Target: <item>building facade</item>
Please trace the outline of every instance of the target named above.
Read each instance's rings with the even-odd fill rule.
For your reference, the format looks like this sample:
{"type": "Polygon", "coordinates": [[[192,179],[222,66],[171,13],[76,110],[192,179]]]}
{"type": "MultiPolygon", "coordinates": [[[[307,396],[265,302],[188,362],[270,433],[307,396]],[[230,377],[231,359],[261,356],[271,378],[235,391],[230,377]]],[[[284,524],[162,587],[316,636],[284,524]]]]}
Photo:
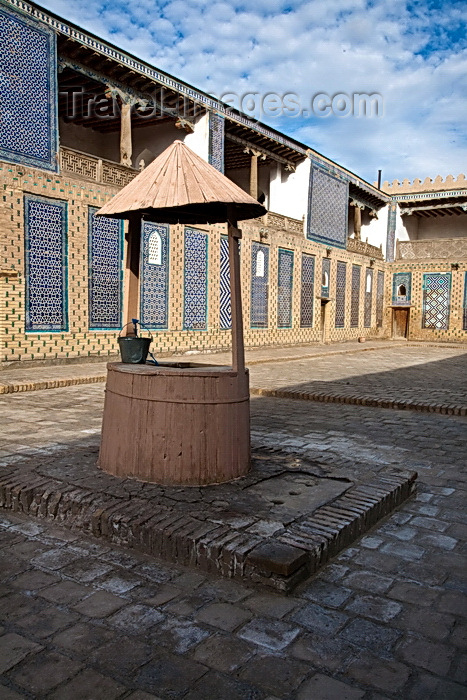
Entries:
{"type": "MultiPolygon", "coordinates": [[[[301,344],[399,336],[448,341],[466,339],[467,187],[465,179],[385,185],[380,189],[304,145],[231,109],[209,96],[30,3],[19,0],[0,0],[0,70],[7,78],[0,88],[4,117],[0,122],[0,230],[3,253],[0,270],[1,367],[24,363],[106,357],[117,352],[117,334],[127,320],[123,300],[126,252],[125,223],[95,216],[96,211],[177,138],[263,203],[268,211],[264,218],[242,222],[241,263],[246,346],[301,344]]],[[[230,346],[230,301],[226,226],[170,226],[142,224],[140,320],[153,333],[155,354],[222,349],[230,346]]]]}

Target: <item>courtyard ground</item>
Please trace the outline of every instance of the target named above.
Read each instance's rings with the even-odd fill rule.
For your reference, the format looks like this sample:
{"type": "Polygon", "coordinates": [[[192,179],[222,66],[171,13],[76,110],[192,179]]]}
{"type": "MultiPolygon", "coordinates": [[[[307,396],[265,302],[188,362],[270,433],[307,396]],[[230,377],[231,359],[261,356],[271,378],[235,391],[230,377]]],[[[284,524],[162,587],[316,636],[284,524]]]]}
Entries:
{"type": "MultiPolygon", "coordinates": [[[[0,605],[0,699],[43,698],[58,700],[181,698],[191,700],[306,700],[459,699],[467,697],[465,548],[466,544],[465,477],[467,462],[467,417],[433,412],[442,406],[467,407],[467,350],[461,348],[383,344],[371,349],[348,344],[342,348],[278,350],[252,352],[251,385],[260,390],[324,395],[321,402],[255,395],[251,402],[253,446],[274,448],[320,462],[327,469],[367,469],[370,465],[399,466],[419,471],[419,494],[287,597],[247,585],[160,563],[143,554],[122,549],[48,522],[4,511],[0,513],[1,570],[0,605]],[[356,405],[359,396],[395,401],[400,398],[417,403],[418,410],[402,410],[356,405]],[[355,396],[355,404],[326,402],[332,396],[355,396]]],[[[0,463],[4,468],[27,457],[43,462],[77,442],[95,448],[99,440],[104,385],[100,383],[2,395],[0,463]]],[[[50,368],[4,372],[0,378],[4,382],[39,382],[41,376],[84,377],[90,366],[50,368]]]]}

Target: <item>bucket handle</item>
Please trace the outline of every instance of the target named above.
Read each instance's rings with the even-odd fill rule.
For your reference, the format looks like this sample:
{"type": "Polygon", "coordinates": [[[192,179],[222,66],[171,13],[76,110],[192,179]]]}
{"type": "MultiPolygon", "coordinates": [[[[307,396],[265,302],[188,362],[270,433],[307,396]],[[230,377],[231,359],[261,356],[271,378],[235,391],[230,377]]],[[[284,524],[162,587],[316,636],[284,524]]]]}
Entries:
{"type": "Polygon", "coordinates": [[[132,319],[131,321],[123,326],[119,332],[119,336],[118,336],[120,339],[122,331],[128,326],[132,325],[134,327],[135,333],[135,337],[139,337],[137,334],[137,324],[139,324],[141,328],[143,328],[148,332],[151,343],[153,341],[153,337],[151,332],[137,319],[132,319]]]}

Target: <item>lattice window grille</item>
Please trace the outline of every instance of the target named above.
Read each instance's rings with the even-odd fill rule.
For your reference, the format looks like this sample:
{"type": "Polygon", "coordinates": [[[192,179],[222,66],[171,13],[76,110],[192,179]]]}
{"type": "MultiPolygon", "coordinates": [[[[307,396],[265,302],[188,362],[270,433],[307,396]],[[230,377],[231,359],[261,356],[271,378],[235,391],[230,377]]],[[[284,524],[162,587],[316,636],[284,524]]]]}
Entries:
{"type": "Polygon", "coordinates": [[[346,262],[337,262],[336,287],[336,297],[335,320],[335,328],[343,328],[345,325],[345,302],[346,280],[346,262]]]}
{"type": "Polygon", "coordinates": [[[24,200],[25,216],[25,294],[26,316],[25,325],[26,331],[67,331],[67,270],[66,247],[67,205],[64,201],[26,196],[24,200]]]}
{"type": "Polygon", "coordinates": [[[113,329],[121,327],[122,303],[122,262],[123,240],[123,226],[121,221],[111,218],[95,216],[97,208],[89,207],[88,220],[89,293],[88,301],[89,329],[113,329]]]}
{"type": "Polygon", "coordinates": [[[371,327],[372,305],[373,293],[372,295],[373,285],[373,270],[368,268],[366,270],[365,302],[364,311],[364,327],[371,327]]]}
{"type": "Polygon", "coordinates": [[[350,327],[358,327],[359,323],[360,297],[360,287],[361,271],[361,267],[357,265],[353,265],[352,268],[351,291],[351,310],[350,327]]]}
{"type": "Polygon", "coordinates": [[[449,326],[450,300],[451,277],[450,273],[424,273],[423,290],[423,305],[422,328],[430,328],[447,330],[449,326]]]}
{"type": "Polygon", "coordinates": [[[169,254],[170,243],[169,238],[169,226],[150,222],[143,222],[142,229],[141,270],[140,317],[142,324],[148,328],[155,330],[163,330],[168,328],[169,304],[169,271],[170,267],[169,254]],[[160,263],[153,263],[153,259],[159,259],[160,263]]]}
{"type": "Polygon", "coordinates": [[[208,237],[205,233],[193,228],[185,228],[184,267],[184,329],[191,330],[207,330],[207,285],[208,263],[208,237]]]}
{"type": "Polygon", "coordinates": [[[223,330],[227,330],[231,328],[231,305],[230,282],[229,251],[229,245],[228,236],[221,236],[220,251],[220,328],[223,330]]]}
{"type": "Polygon", "coordinates": [[[400,273],[393,273],[392,301],[393,305],[403,306],[411,304],[411,272],[402,272],[400,273]]]}
{"type": "Polygon", "coordinates": [[[253,242],[251,252],[251,266],[255,273],[251,275],[251,292],[250,315],[250,324],[252,328],[268,328],[268,303],[269,281],[269,247],[263,244],[257,242],[253,242]],[[258,252],[263,252],[264,268],[264,274],[261,276],[256,276],[258,252]]]}
{"type": "Polygon", "coordinates": [[[300,326],[303,328],[311,328],[313,325],[314,296],[314,278],[315,260],[314,256],[306,254],[302,254],[301,281],[301,296],[300,319],[300,326]]]}
{"type": "Polygon", "coordinates": [[[293,278],[294,256],[293,251],[279,249],[278,256],[278,328],[290,328],[292,324],[292,310],[293,278]]]}
{"type": "Polygon", "coordinates": [[[463,330],[467,330],[467,273],[466,271],[464,278],[464,290],[463,309],[463,330]]]}
{"type": "Polygon", "coordinates": [[[376,312],[376,323],[378,328],[382,327],[383,323],[384,292],[384,272],[378,270],[377,281],[377,289],[376,312]]]}

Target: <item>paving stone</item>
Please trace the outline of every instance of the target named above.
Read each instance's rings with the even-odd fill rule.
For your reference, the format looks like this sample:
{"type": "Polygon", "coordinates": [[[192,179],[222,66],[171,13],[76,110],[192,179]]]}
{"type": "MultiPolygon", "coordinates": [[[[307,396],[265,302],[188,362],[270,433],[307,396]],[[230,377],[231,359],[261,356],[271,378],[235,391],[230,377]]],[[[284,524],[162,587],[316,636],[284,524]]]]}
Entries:
{"type": "Polygon", "coordinates": [[[260,594],[249,597],[243,604],[244,606],[258,614],[278,618],[282,618],[287,614],[298,607],[303,605],[303,601],[301,601],[297,598],[287,597],[277,594],[260,594]]]}
{"type": "MultiPolygon", "coordinates": [[[[195,682],[207,672],[207,668],[200,664],[189,659],[167,654],[159,657],[151,661],[139,671],[135,678],[136,685],[147,692],[159,693],[161,696],[176,697],[185,693],[194,686],[195,682]]],[[[205,698],[210,697],[205,695],[205,698]]]]}
{"type": "Polygon", "coordinates": [[[379,654],[382,658],[387,658],[396,642],[401,636],[401,632],[397,630],[388,628],[367,620],[358,618],[351,621],[340,634],[341,638],[353,644],[359,648],[367,648],[374,652],[379,654]]]}
{"type": "MultiPolygon", "coordinates": [[[[448,527],[449,523],[438,519],[427,517],[417,516],[412,519],[411,524],[414,527],[419,527],[434,531],[440,532],[444,532],[448,527]]],[[[435,507],[432,508],[435,509],[435,507]]]]}
{"type": "Polygon", "coordinates": [[[394,601],[390,601],[370,595],[358,595],[344,608],[361,616],[368,617],[377,621],[387,622],[393,618],[401,612],[402,606],[398,603],[394,601]]]}
{"type": "Polygon", "coordinates": [[[411,700],[462,700],[465,696],[465,686],[452,682],[448,679],[440,679],[431,675],[421,674],[416,679],[412,687],[408,692],[407,697],[411,700]]]}
{"type": "Polygon", "coordinates": [[[194,652],[193,658],[197,661],[219,671],[226,673],[231,673],[246,662],[253,655],[255,648],[251,645],[230,636],[219,634],[215,634],[201,642],[196,648],[194,652]]]}
{"type": "Polygon", "coordinates": [[[166,647],[172,652],[179,654],[183,654],[211,635],[211,632],[205,628],[195,624],[189,620],[173,617],[158,625],[154,635],[154,641],[159,645],[166,647]]]}
{"type": "Polygon", "coordinates": [[[35,540],[31,541],[24,541],[11,545],[8,551],[10,555],[23,559],[30,560],[38,556],[42,553],[49,551],[50,547],[43,545],[35,540]]]}
{"type": "Polygon", "coordinates": [[[46,551],[39,555],[31,559],[31,563],[37,566],[57,571],[68,565],[72,562],[76,561],[79,557],[76,553],[62,548],[58,548],[46,551]]]}
{"type": "Polygon", "coordinates": [[[310,662],[315,667],[330,671],[334,671],[338,670],[344,672],[350,662],[358,653],[358,649],[339,636],[329,636],[323,637],[318,634],[305,634],[297,639],[292,646],[290,650],[291,654],[300,659],[310,662]]]}
{"type": "Polygon", "coordinates": [[[6,687],[0,683],[0,696],[1,700],[24,700],[25,695],[21,695],[12,690],[11,689],[6,687]]]}
{"type": "Polygon", "coordinates": [[[165,585],[158,586],[153,590],[149,591],[144,587],[139,586],[135,592],[137,597],[149,605],[153,607],[161,606],[177,597],[181,595],[182,589],[176,587],[170,584],[163,584],[165,585]]]}
{"type": "Polygon", "coordinates": [[[351,588],[361,589],[375,593],[385,593],[394,581],[392,577],[385,576],[369,571],[356,571],[351,573],[343,579],[343,584],[351,588]]]}
{"type": "Polygon", "coordinates": [[[137,586],[141,584],[141,578],[134,576],[130,573],[123,571],[111,572],[99,578],[95,583],[96,586],[117,595],[121,595],[126,593],[137,586]]]}
{"type": "Polygon", "coordinates": [[[68,683],[51,694],[51,700],[90,700],[90,698],[101,698],[107,700],[113,700],[120,697],[126,689],[124,685],[118,683],[111,679],[106,677],[91,669],[85,669],[76,676],[68,683]]]}
{"type": "Polygon", "coordinates": [[[92,590],[84,586],[73,581],[63,580],[58,583],[41,590],[39,593],[40,596],[53,603],[60,605],[73,605],[91,594],[92,590]]]}
{"type": "Polygon", "coordinates": [[[120,610],[107,619],[107,623],[127,633],[134,634],[141,634],[146,632],[164,619],[164,615],[152,607],[140,604],[130,605],[120,610]]]}
{"type": "Polygon", "coordinates": [[[279,651],[285,649],[297,636],[300,632],[299,628],[295,627],[280,620],[272,620],[264,618],[256,618],[245,625],[238,633],[239,637],[249,642],[273,651],[279,651]]]}
{"type": "Polygon", "coordinates": [[[239,677],[244,680],[256,685],[270,692],[275,693],[281,697],[289,697],[298,687],[305,677],[309,672],[309,664],[297,659],[285,658],[281,658],[276,655],[273,656],[260,654],[249,660],[239,673],[239,677]]]}
{"type": "Polygon", "coordinates": [[[226,631],[232,631],[253,617],[250,611],[242,609],[228,603],[214,603],[207,606],[196,613],[197,620],[226,631]]]}
{"type": "Polygon", "coordinates": [[[455,645],[463,649],[467,649],[467,624],[461,623],[456,626],[449,640],[455,645]]]}
{"type": "Polygon", "coordinates": [[[12,593],[12,594],[4,596],[0,600],[0,619],[5,622],[13,622],[19,619],[23,618],[27,615],[32,615],[44,609],[43,601],[18,593],[12,593]]]}
{"type": "Polygon", "coordinates": [[[177,598],[169,602],[164,608],[164,612],[171,613],[181,616],[189,616],[193,614],[201,608],[212,601],[211,595],[207,593],[198,592],[191,596],[185,596],[181,598],[177,598]]]}
{"type": "Polygon", "coordinates": [[[420,534],[417,539],[418,542],[425,547],[430,546],[436,547],[444,551],[448,551],[452,550],[457,546],[458,540],[454,538],[447,535],[436,533],[430,534],[420,534]]]}
{"type": "Polygon", "coordinates": [[[341,700],[359,700],[364,697],[365,691],[354,688],[342,682],[321,674],[316,674],[309,680],[305,681],[299,690],[297,696],[297,700],[334,700],[338,698],[341,700]]]}
{"type": "Polygon", "coordinates": [[[423,548],[414,544],[391,543],[393,542],[383,545],[380,551],[403,559],[409,561],[415,561],[421,559],[425,552],[423,548]]]}
{"type": "Polygon", "coordinates": [[[9,672],[9,678],[17,685],[26,689],[35,696],[40,696],[46,693],[65,681],[75,676],[82,667],[79,663],[74,661],[69,658],[55,652],[43,651],[35,655],[30,659],[24,661],[9,672]]]}
{"type": "Polygon", "coordinates": [[[218,579],[214,581],[210,580],[205,582],[199,587],[198,592],[203,595],[205,594],[212,598],[220,599],[226,602],[235,603],[243,600],[248,597],[251,593],[249,589],[245,587],[244,583],[241,584],[236,581],[232,581],[223,579],[218,579]]]}
{"type": "Polygon", "coordinates": [[[142,640],[134,637],[129,637],[121,633],[114,635],[107,635],[112,641],[105,641],[100,645],[95,647],[89,655],[89,662],[99,668],[105,673],[116,675],[119,678],[126,676],[131,679],[135,671],[145,665],[152,657],[158,653],[154,646],[150,644],[146,637],[142,640]]]}
{"type": "Polygon", "coordinates": [[[366,686],[373,687],[391,693],[401,693],[410,676],[411,672],[410,668],[400,662],[389,660],[381,661],[378,657],[365,653],[358,658],[351,662],[347,670],[348,675],[366,686]]]}
{"type": "Polygon", "coordinates": [[[352,595],[352,591],[348,588],[337,586],[321,581],[313,581],[303,589],[302,588],[301,594],[306,598],[314,601],[322,605],[334,608],[339,608],[352,595]]]}
{"type": "Polygon", "coordinates": [[[431,606],[439,596],[439,590],[433,589],[413,582],[403,581],[395,584],[388,593],[388,597],[401,601],[415,604],[421,606],[431,606]]]}
{"type": "Polygon", "coordinates": [[[265,696],[261,691],[250,684],[222,674],[214,671],[210,671],[193,685],[188,694],[183,696],[185,700],[204,700],[218,698],[224,700],[261,700],[265,696]]]}
{"type": "Polygon", "coordinates": [[[21,589],[27,591],[38,591],[56,582],[61,581],[58,577],[52,574],[41,571],[33,571],[31,572],[24,573],[11,581],[11,585],[15,588],[21,589]]]}
{"type": "Polygon", "coordinates": [[[440,611],[462,616],[467,617],[466,596],[456,592],[447,592],[442,595],[437,606],[440,611]]]}
{"type": "Polygon", "coordinates": [[[69,627],[77,622],[78,616],[66,611],[56,609],[54,610],[47,609],[36,613],[28,615],[16,621],[16,625],[21,628],[26,632],[36,638],[43,640],[60,630],[69,627]]]}
{"type": "Polygon", "coordinates": [[[383,538],[372,535],[369,535],[361,538],[360,543],[363,547],[370,549],[377,549],[380,545],[384,543],[385,540],[383,538]]]}
{"type": "Polygon", "coordinates": [[[112,631],[99,626],[82,623],[79,623],[74,626],[64,631],[57,634],[53,639],[54,645],[72,653],[80,658],[87,658],[95,647],[100,647],[116,636],[112,631]]]}
{"type": "Polygon", "coordinates": [[[127,601],[106,591],[96,591],[77,604],[73,606],[73,609],[82,614],[92,618],[99,618],[106,617],[129,603],[127,601]]]}
{"type": "Polygon", "coordinates": [[[425,639],[410,638],[404,642],[399,647],[399,651],[402,658],[408,663],[422,668],[440,676],[447,675],[454,656],[454,651],[447,646],[429,641],[425,639]]]}
{"type": "Polygon", "coordinates": [[[29,655],[39,651],[44,647],[31,641],[24,637],[14,633],[8,633],[0,636],[0,674],[4,673],[29,655]]]}
{"type": "Polygon", "coordinates": [[[87,559],[79,559],[70,564],[62,568],[62,574],[83,583],[90,583],[112,570],[111,565],[96,560],[94,561],[87,559]]]}
{"type": "Polygon", "coordinates": [[[395,623],[398,627],[431,639],[440,640],[446,639],[453,628],[455,623],[454,617],[448,614],[435,612],[431,609],[422,609],[410,607],[405,609],[398,617],[395,623]]]}
{"type": "Polygon", "coordinates": [[[313,603],[308,603],[299,610],[294,613],[291,617],[291,621],[295,622],[303,626],[307,629],[313,631],[317,630],[331,634],[334,634],[345,625],[349,617],[342,612],[332,611],[313,603]]]}
{"type": "Polygon", "coordinates": [[[126,696],[125,700],[163,700],[158,696],[154,695],[140,691],[134,691],[136,692],[130,694],[130,695],[126,696]]]}

